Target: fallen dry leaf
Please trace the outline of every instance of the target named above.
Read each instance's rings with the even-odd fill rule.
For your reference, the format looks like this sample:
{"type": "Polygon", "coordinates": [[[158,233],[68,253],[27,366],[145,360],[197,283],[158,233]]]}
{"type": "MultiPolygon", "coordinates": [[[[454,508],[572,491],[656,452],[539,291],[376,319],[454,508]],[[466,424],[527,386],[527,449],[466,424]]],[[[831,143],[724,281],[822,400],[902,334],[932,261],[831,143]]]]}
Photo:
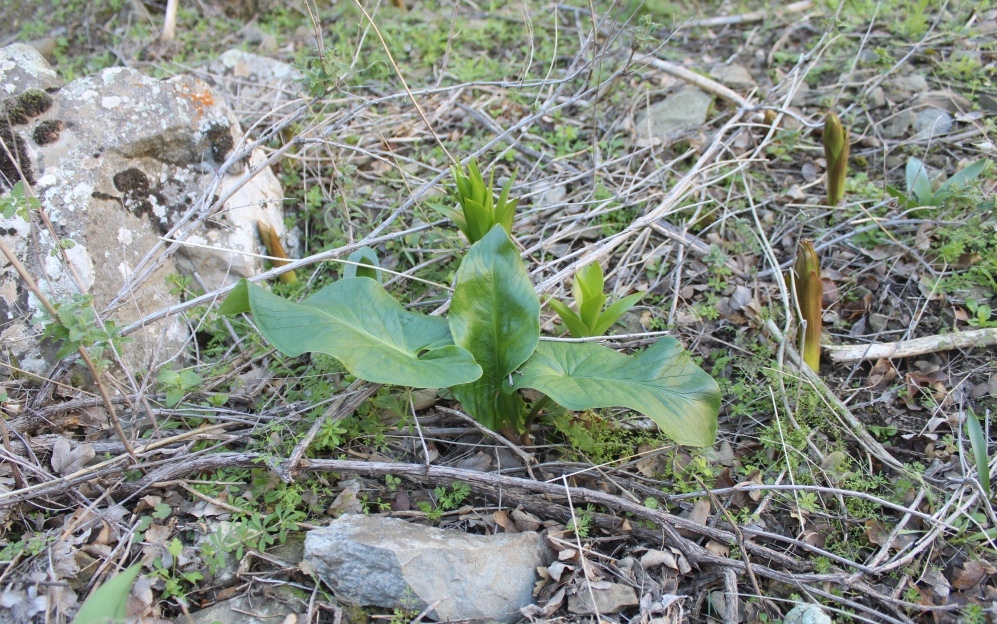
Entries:
{"type": "Polygon", "coordinates": [[[649,550],[641,557],[640,562],[641,567],[646,570],[663,565],[674,570],[678,570],[678,565],[675,557],[671,552],[656,550],[649,550]]]}
{"type": "Polygon", "coordinates": [[[891,361],[885,358],[880,358],[873,366],[867,379],[867,384],[870,389],[880,389],[886,387],[896,379],[898,374],[891,361]]]}
{"type": "Polygon", "coordinates": [[[970,560],[965,562],[961,568],[956,571],[951,581],[952,587],[961,590],[966,590],[971,588],[976,585],[986,576],[997,572],[997,568],[985,561],[979,560],[970,560]]]}
{"type": "Polygon", "coordinates": [[[496,524],[503,528],[508,533],[518,533],[520,532],[514,520],[509,517],[508,513],[502,510],[492,513],[492,518],[496,524]]]}
{"type": "Polygon", "coordinates": [[[54,471],[61,476],[71,474],[79,470],[91,460],[95,457],[96,453],[92,444],[80,444],[74,449],[66,438],[59,438],[54,444],[52,450],[51,464],[54,471]]]}

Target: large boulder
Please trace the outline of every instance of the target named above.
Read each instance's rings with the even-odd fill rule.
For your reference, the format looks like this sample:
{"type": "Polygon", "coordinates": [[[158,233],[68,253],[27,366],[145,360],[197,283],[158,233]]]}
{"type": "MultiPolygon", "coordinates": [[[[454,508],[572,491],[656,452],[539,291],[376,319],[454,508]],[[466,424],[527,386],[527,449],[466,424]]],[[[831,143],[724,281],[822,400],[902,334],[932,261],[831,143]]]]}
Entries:
{"type": "Polygon", "coordinates": [[[537,576],[537,568],[550,564],[551,556],[542,536],[534,532],[481,536],[417,525],[393,518],[345,514],[326,527],[309,531],[305,541],[305,559],[340,598],[360,605],[407,609],[419,612],[431,606],[430,617],[440,620],[489,620],[509,622],[521,619],[520,609],[532,603],[532,592],[537,576]]]}
{"type": "MultiPolygon", "coordinates": [[[[8,150],[0,149],[0,193],[8,193],[21,174],[32,187],[52,225],[55,236],[35,214],[30,224],[19,217],[0,219],[0,233],[53,302],[65,301],[81,291],[92,295],[95,307],[121,326],[179,302],[166,277],[179,272],[196,276],[209,290],[263,271],[262,260],[238,252],[261,253],[256,221],[264,221],[284,235],[281,185],[267,166],[247,181],[243,176],[266,158],[259,149],[237,159],[244,136],[229,107],[202,80],[184,75],[161,82],[128,68],[111,68],[63,86],[42,57],[29,46],[15,45],[0,49],[0,92],[6,93],[0,135],[8,150]],[[154,272],[140,270],[163,258],[161,237],[182,221],[187,242],[195,243],[166,258],[154,272]],[[236,189],[220,209],[206,213],[217,199],[236,189]],[[200,228],[188,226],[206,214],[200,228]]],[[[39,342],[40,327],[29,322],[42,308],[6,259],[0,257],[0,341],[26,370],[43,375],[53,367],[56,346],[39,342]]],[[[124,363],[134,369],[147,369],[175,356],[189,340],[186,324],[174,317],[138,330],[124,346],[124,363]]]]}

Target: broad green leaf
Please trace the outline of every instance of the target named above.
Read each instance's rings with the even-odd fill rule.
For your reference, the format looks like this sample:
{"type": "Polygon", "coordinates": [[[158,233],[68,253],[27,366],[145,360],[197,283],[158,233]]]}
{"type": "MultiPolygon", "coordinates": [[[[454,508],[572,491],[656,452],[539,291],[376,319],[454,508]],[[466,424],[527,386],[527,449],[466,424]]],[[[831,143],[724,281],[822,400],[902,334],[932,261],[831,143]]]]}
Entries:
{"type": "Polygon", "coordinates": [[[573,294],[577,306],[582,306],[587,299],[596,295],[602,294],[604,286],[604,278],[601,266],[596,262],[581,269],[577,272],[573,281],[573,294]]]}
{"type": "Polygon", "coordinates": [[[977,416],[972,411],[966,414],[965,423],[967,434],[970,440],[975,466],[977,470],[979,482],[982,488],[983,492],[992,494],[990,488],[989,468],[987,452],[987,439],[982,428],[977,416]]]}
{"type": "Polygon", "coordinates": [[[351,264],[345,265],[343,276],[344,278],[367,277],[382,283],[379,261],[376,252],[367,245],[356,250],[349,255],[348,261],[358,264],[351,264]]]}
{"type": "Polygon", "coordinates": [[[920,205],[934,205],[933,201],[934,199],[931,187],[931,183],[926,170],[922,162],[918,158],[910,158],[906,167],[906,178],[908,190],[920,205]]]}
{"type": "Polygon", "coordinates": [[[107,624],[113,622],[123,622],[127,617],[127,604],[132,585],[141,568],[141,564],[135,564],[109,579],[91,593],[75,616],[72,624],[107,624]]]}
{"type": "Polygon", "coordinates": [[[502,393],[501,388],[502,381],[531,356],[539,340],[539,302],[521,259],[519,251],[501,225],[496,225],[479,241],[473,245],[459,268],[449,316],[450,329],[455,343],[471,352],[483,371],[480,379],[473,383],[455,386],[452,390],[466,411],[487,427],[493,430],[518,425],[524,404],[518,395],[502,393]]]}
{"type": "Polygon", "coordinates": [[[167,390],[165,398],[167,406],[172,408],[177,406],[182,400],[185,393],[178,387],[172,387],[167,390]]]}
{"type": "Polygon", "coordinates": [[[178,385],[180,380],[180,374],[174,370],[164,369],[158,374],[157,380],[164,385],[178,385]]]}
{"type": "Polygon", "coordinates": [[[179,375],[178,379],[179,387],[183,390],[188,390],[197,386],[202,382],[202,378],[195,371],[187,369],[182,371],[179,375]]]}
{"type": "Polygon", "coordinates": [[[717,420],[721,397],[718,385],[707,373],[693,363],[678,341],[672,338],[662,338],[637,356],[628,356],[594,343],[541,342],[533,355],[513,378],[513,386],[506,385],[505,390],[531,388],[544,393],[557,403],[571,410],[580,410],[609,407],[625,407],[641,413],[653,420],[665,435],[679,443],[699,447],[713,445],[717,431],[717,420]]]}
{"type": "Polygon", "coordinates": [[[587,297],[579,306],[579,316],[588,329],[591,335],[596,335],[592,331],[598,323],[598,319],[606,300],[606,295],[599,292],[595,294],[587,297]]]}
{"type": "Polygon", "coordinates": [[[468,227],[462,211],[450,206],[438,203],[428,203],[429,206],[440,213],[452,222],[466,235],[468,227]]]}
{"type": "MultiPolygon", "coordinates": [[[[370,382],[426,388],[444,387],[474,381],[482,372],[469,352],[453,344],[446,320],[405,310],[380,284],[369,278],[344,278],[327,286],[299,303],[286,300],[245,281],[249,302],[256,324],[264,338],[280,351],[291,357],[307,352],[322,352],[337,358],[351,374],[370,382]]],[[[230,296],[240,297],[241,284],[230,296]]]]}
{"type": "Polygon", "coordinates": [[[243,279],[232,289],[227,297],[219,307],[217,311],[219,315],[227,316],[251,312],[249,301],[249,282],[243,279]]]}
{"type": "Polygon", "coordinates": [[[465,233],[468,239],[472,244],[482,239],[488,232],[492,225],[492,215],[490,210],[477,201],[472,199],[467,199],[463,204],[464,214],[468,229],[465,233]]]}
{"type": "Polygon", "coordinates": [[[938,194],[950,194],[956,191],[961,190],[970,182],[979,177],[990,163],[988,159],[982,159],[971,163],[955,174],[942,184],[938,190],[938,194]]]}
{"type": "Polygon", "coordinates": [[[618,319],[640,301],[644,293],[636,293],[623,298],[610,305],[600,316],[597,324],[593,329],[593,335],[600,336],[604,335],[612,325],[616,323],[618,319]]]}
{"type": "Polygon", "coordinates": [[[508,198],[515,176],[515,172],[504,186],[494,210],[494,214],[495,222],[503,226],[507,233],[511,234],[511,230],[517,204],[518,204],[518,198],[509,202],[508,198]]]}
{"type": "Polygon", "coordinates": [[[577,338],[588,336],[588,329],[575,312],[565,304],[555,299],[550,299],[549,304],[558,315],[567,328],[571,336],[577,338]]]}

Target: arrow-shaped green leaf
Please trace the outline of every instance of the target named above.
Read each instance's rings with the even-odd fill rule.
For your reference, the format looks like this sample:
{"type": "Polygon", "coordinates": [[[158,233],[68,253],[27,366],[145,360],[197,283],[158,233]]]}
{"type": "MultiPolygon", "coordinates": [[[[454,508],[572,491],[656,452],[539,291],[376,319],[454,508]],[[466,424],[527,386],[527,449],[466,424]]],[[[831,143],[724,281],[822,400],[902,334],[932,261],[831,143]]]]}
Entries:
{"type": "Polygon", "coordinates": [[[299,303],[286,300],[244,280],[232,292],[218,311],[224,314],[251,311],[263,337],[281,352],[292,357],[307,352],[322,352],[337,358],[353,375],[370,382],[425,388],[445,387],[471,382],[481,377],[481,369],[468,351],[453,344],[446,319],[406,311],[376,280],[364,277],[340,279],[299,303]]]}
{"type": "Polygon", "coordinates": [[[494,225],[486,236],[473,245],[459,268],[449,316],[450,327],[455,343],[471,352],[483,371],[479,381],[454,387],[453,392],[466,411],[487,427],[494,430],[506,427],[519,428],[524,403],[518,395],[502,393],[501,388],[502,381],[531,356],[539,340],[539,301],[527,274],[518,250],[501,225],[494,225]]]}
{"type": "Polygon", "coordinates": [[[694,364],[678,342],[672,338],[663,338],[636,356],[623,355],[607,347],[593,343],[540,342],[532,356],[513,378],[514,385],[505,387],[506,391],[530,387],[544,393],[557,403],[572,411],[608,407],[625,407],[639,412],[652,419],[665,435],[679,443],[691,446],[708,446],[714,444],[721,396],[717,383],[704,371],[694,364]]]}

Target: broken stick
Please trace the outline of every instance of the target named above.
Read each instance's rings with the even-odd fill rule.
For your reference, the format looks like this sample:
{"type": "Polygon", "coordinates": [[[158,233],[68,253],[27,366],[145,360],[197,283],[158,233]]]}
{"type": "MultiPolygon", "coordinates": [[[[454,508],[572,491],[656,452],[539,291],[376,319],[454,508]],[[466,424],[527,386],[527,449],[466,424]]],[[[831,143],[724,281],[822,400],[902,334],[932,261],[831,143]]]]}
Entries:
{"type": "Polygon", "coordinates": [[[874,343],[866,345],[836,346],[823,346],[832,361],[843,363],[886,358],[898,359],[952,349],[967,349],[977,347],[987,347],[997,344],[997,327],[976,330],[937,335],[889,343],[874,343]]]}

